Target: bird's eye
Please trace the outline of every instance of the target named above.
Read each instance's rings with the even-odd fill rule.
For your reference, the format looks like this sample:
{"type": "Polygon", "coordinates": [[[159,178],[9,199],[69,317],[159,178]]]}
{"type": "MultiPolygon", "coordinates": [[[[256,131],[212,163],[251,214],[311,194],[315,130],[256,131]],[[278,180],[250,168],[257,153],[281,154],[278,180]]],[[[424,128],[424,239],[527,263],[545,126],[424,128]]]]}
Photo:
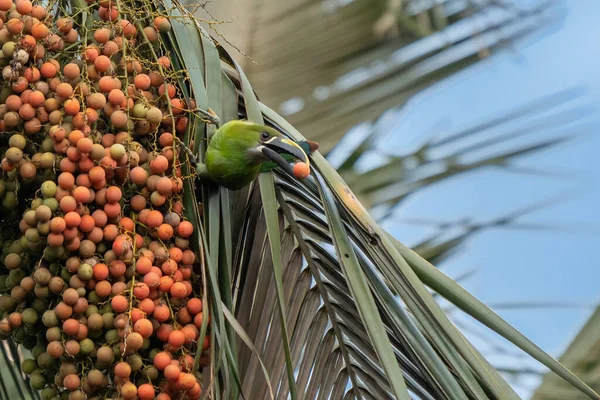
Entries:
{"type": "Polygon", "coordinates": [[[261,135],[261,139],[264,140],[268,139],[271,136],[266,132],[262,132],[261,135]]]}

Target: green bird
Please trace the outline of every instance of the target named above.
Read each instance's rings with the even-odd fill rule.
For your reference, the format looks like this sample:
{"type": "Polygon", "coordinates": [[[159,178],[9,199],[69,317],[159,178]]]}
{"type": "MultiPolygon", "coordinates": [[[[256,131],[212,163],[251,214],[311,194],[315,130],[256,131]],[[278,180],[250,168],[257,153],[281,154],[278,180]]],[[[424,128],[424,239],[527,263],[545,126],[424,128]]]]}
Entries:
{"type": "Polygon", "coordinates": [[[248,185],[256,178],[259,173],[279,167],[293,177],[294,171],[290,163],[297,159],[309,165],[309,159],[303,147],[307,148],[309,153],[318,147],[315,142],[307,142],[299,144],[283,136],[275,129],[243,120],[233,120],[220,127],[210,139],[206,153],[205,164],[197,167],[201,177],[207,177],[216,183],[232,190],[238,190],[248,185]]]}

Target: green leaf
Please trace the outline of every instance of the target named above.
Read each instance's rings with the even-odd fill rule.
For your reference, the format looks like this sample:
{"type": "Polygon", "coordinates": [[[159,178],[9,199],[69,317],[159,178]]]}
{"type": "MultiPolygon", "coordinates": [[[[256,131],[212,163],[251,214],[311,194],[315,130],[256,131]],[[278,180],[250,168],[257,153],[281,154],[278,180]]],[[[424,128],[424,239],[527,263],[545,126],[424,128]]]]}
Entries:
{"type": "Polygon", "coordinates": [[[226,318],[240,338],[246,345],[254,353],[257,358],[259,362],[269,389],[270,398],[274,399],[273,389],[270,383],[271,379],[258,351],[255,347],[252,341],[231,312],[224,304],[223,307],[224,314],[226,318]]]}
{"type": "MultiPolygon", "coordinates": [[[[468,385],[471,393],[478,393],[478,397],[483,394],[471,377],[464,363],[466,361],[470,368],[474,368],[477,373],[477,377],[485,383],[485,387],[500,397],[518,398],[503,380],[464,339],[439,308],[429,293],[413,277],[412,282],[406,289],[417,290],[416,298],[427,301],[426,312],[418,319],[419,323],[427,323],[428,318],[433,318],[433,326],[424,332],[434,335],[433,339],[439,351],[444,351],[450,362],[462,370],[463,384],[468,385]],[[440,331],[444,336],[435,338],[440,327],[444,329],[440,331]],[[430,312],[434,315],[427,316],[430,312]]],[[[344,183],[336,172],[318,153],[312,156],[313,165],[320,171],[335,194],[340,206],[347,211],[351,219],[357,223],[366,234],[364,241],[373,241],[378,240],[380,229],[344,183]]],[[[263,105],[263,112],[277,124],[287,130],[295,140],[302,140],[302,136],[290,126],[287,122],[263,105]]],[[[419,312],[418,303],[413,303],[412,312],[419,312]]],[[[395,259],[390,261],[398,267],[398,262],[404,261],[395,259]]],[[[405,266],[404,271],[413,274],[405,266]]],[[[391,266],[387,268],[388,273],[392,271],[391,266]]],[[[404,298],[405,302],[411,298],[404,298]]]]}
{"type": "MultiPolygon", "coordinates": [[[[289,344],[289,337],[286,319],[286,308],[284,300],[283,287],[283,269],[281,261],[280,237],[279,232],[279,225],[277,213],[277,203],[275,194],[273,178],[271,173],[262,173],[258,177],[261,196],[266,222],[274,275],[276,285],[282,340],[285,357],[290,396],[293,400],[297,399],[297,391],[295,382],[293,362],[289,344]]],[[[263,123],[262,115],[259,103],[256,98],[253,91],[242,70],[235,64],[241,79],[243,92],[245,97],[246,110],[250,121],[261,124],[263,123]]]]}
{"type": "Polygon", "coordinates": [[[0,357],[3,361],[0,365],[0,399],[12,399],[35,400],[39,400],[39,393],[31,388],[29,384],[29,380],[21,371],[20,361],[26,358],[33,358],[29,350],[19,349],[15,343],[11,341],[2,341],[0,344],[0,357]],[[21,356],[24,351],[26,357],[21,356]]]}
{"type": "Polygon", "coordinates": [[[600,396],[552,357],[546,353],[473,296],[439,270],[418,256],[395,239],[389,236],[389,239],[406,259],[422,281],[453,304],[494,331],[520,348],[592,399],[598,399],[600,396]]]}
{"type": "Polygon", "coordinates": [[[398,365],[391,345],[371,292],[367,284],[367,280],[351,245],[342,223],[332,194],[327,190],[324,182],[321,177],[317,176],[322,199],[325,207],[325,212],[329,222],[329,226],[338,256],[341,261],[345,275],[363,321],[390,383],[393,389],[394,395],[399,399],[410,399],[401,371],[398,365]]]}

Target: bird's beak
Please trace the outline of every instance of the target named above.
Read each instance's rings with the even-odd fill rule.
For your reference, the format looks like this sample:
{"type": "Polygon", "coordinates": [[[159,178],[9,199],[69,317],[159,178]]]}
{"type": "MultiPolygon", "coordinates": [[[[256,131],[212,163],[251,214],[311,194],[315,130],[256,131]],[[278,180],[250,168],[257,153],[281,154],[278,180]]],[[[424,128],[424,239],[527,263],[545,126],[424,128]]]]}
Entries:
{"type": "Polygon", "coordinates": [[[278,137],[274,137],[264,142],[258,149],[268,158],[289,174],[294,176],[293,169],[289,163],[280,155],[283,153],[290,155],[309,165],[309,161],[307,156],[303,149],[295,142],[286,138],[278,137]]]}

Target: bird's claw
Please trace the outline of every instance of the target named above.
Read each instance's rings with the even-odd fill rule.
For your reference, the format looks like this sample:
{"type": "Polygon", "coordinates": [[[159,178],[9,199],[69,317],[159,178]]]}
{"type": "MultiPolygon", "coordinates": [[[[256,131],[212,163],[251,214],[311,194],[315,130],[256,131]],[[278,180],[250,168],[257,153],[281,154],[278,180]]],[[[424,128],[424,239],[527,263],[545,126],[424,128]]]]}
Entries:
{"type": "Polygon", "coordinates": [[[190,149],[184,144],[180,141],[180,146],[186,153],[189,159],[190,164],[194,166],[196,174],[200,179],[204,179],[209,177],[207,168],[205,164],[198,161],[198,157],[196,157],[191,149],[190,149]]]}
{"type": "Polygon", "coordinates": [[[201,118],[207,119],[209,123],[213,124],[218,127],[220,126],[220,119],[212,109],[205,110],[198,108],[196,110],[201,116],[201,118]]]}
{"type": "Polygon", "coordinates": [[[197,165],[197,158],[194,154],[192,150],[187,147],[184,143],[180,141],[179,143],[180,147],[187,155],[191,164],[193,165],[197,165]]]}
{"type": "Polygon", "coordinates": [[[208,170],[205,164],[203,163],[198,163],[196,166],[196,173],[199,178],[202,179],[208,178],[208,170]]]}

